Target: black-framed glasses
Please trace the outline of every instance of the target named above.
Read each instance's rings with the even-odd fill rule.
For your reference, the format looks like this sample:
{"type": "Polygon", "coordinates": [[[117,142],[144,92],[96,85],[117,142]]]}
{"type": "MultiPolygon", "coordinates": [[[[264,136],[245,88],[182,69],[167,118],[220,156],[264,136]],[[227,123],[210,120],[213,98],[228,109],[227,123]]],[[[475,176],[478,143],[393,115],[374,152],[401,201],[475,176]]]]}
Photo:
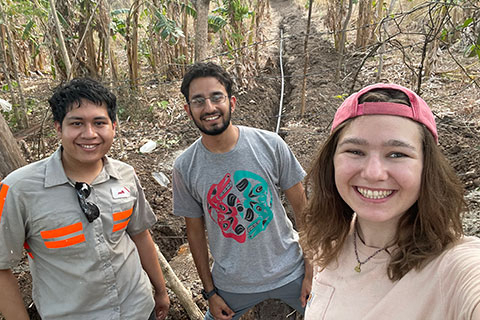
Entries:
{"type": "Polygon", "coordinates": [[[211,104],[217,105],[225,102],[227,96],[222,93],[215,93],[209,97],[196,97],[190,100],[188,103],[192,108],[201,108],[205,106],[206,102],[206,100],[210,100],[211,104]]]}
{"type": "Polygon", "coordinates": [[[98,206],[91,202],[87,201],[87,199],[91,193],[91,186],[84,182],[76,182],[75,187],[79,203],[81,208],[87,219],[90,223],[99,217],[100,211],[98,206]]]}

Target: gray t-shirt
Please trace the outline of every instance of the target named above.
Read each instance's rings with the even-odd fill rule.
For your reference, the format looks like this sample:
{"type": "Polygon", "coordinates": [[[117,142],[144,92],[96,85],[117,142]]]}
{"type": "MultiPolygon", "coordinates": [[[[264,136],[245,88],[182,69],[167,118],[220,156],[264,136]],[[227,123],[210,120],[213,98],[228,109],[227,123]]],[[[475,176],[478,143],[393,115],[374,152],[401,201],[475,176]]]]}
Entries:
{"type": "Polygon", "coordinates": [[[305,173],[286,143],[275,133],[253,128],[239,126],[239,139],[234,149],[226,153],[218,154],[208,151],[199,139],[175,160],[173,172],[174,215],[189,217],[205,217],[210,249],[214,260],[212,274],[215,285],[226,292],[247,293],[268,291],[282,286],[301,276],[304,271],[302,252],[298,242],[298,235],[287,216],[279,195],[279,189],[286,190],[304,179],[305,173]]]}

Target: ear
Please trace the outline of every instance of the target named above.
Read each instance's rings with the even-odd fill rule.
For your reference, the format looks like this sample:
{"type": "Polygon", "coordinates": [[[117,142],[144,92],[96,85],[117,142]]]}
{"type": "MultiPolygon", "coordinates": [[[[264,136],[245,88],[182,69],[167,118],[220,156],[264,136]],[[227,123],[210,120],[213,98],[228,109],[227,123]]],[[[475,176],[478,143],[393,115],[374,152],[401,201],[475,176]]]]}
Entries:
{"type": "Polygon", "coordinates": [[[57,134],[58,137],[61,138],[62,130],[61,123],[58,121],[54,121],[54,126],[56,130],[57,134]]]}
{"type": "Polygon", "coordinates": [[[192,119],[192,117],[190,107],[187,102],[185,105],[184,103],[184,109],[186,112],[189,118],[192,119]]]}
{"type": "Polygon", "coordinates": [[[116,133],[117,121],[113,122],[112,124],[114,136],[116,135],[116,133]]]}
{"type": "Polygon", "coordinates": [[[232,96],[230,99],[230,109],[232,113],[233,113],[236,107],[236,103],[237,101],[235,96],[232,96]]]}

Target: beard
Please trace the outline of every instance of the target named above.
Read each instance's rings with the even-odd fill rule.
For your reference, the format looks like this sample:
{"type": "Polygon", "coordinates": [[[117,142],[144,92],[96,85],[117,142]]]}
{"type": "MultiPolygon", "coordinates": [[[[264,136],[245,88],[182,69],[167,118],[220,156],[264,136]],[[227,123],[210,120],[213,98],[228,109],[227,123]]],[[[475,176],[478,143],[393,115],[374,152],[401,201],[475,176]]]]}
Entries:
{"type": "MultiPolygon", "coordinates": [[[[231,118],[231,108],[229,103],[229,107],[228,110],[226,114],[220,113],[220,116],[223,117],[223,122],[219,125],[208,129],[203,125],[202,124],[200,120],[198,120],[194,117],[192,117],[192,119],[197,128],[204,134],[213,136],[218,135],[222,133],[227,129],[230,124],[231,118]]],[[[204,115],[200,116],[203,117],[208,116],[214,114],[218,114],[216,113],[213,113],[204,115]]]]}

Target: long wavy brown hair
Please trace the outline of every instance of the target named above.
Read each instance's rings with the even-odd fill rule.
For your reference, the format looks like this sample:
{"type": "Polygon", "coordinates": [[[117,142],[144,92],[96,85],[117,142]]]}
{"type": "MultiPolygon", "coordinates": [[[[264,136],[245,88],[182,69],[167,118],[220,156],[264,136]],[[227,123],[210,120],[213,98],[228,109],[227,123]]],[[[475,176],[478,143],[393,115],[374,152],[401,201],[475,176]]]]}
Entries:
{"type": "MultiPolygon", "coordinates": [[[[451,244],[460,238],[463,234],[461,216],[467,209],[463,194],[463,187],[454,171],[440,150],[429,130],[422,126],[423,144],[423,166],[420,191],[418,200],[401,218],[397,227],[395,239],[398,248],[391,253],[391,259],[387,269],[388,276],[393,281],[399,280],[413,268],[418,270],[424,267],[427,263],[440,254],[451,244]]],[[[320,268],[324,268],[332,262],[336,260],[340,253],[350,230],[354,212],[343,200],[337,190],[335,184],[333,159],[341,133],[349,124],[352,120],[347,120],[339,126],[328,138],[319,151],[311,165],[306,180],[309,201],[302,217],[301,242],[307,256],[315,262],[320,268]]],[[[368,97],[367,93],[359,99],[366,101],[391,101],[395,98],[389,93],[382,98],[378,94],[368,97]]],[[[401,103],[407,104],[408,97],[401,103]]]]}

